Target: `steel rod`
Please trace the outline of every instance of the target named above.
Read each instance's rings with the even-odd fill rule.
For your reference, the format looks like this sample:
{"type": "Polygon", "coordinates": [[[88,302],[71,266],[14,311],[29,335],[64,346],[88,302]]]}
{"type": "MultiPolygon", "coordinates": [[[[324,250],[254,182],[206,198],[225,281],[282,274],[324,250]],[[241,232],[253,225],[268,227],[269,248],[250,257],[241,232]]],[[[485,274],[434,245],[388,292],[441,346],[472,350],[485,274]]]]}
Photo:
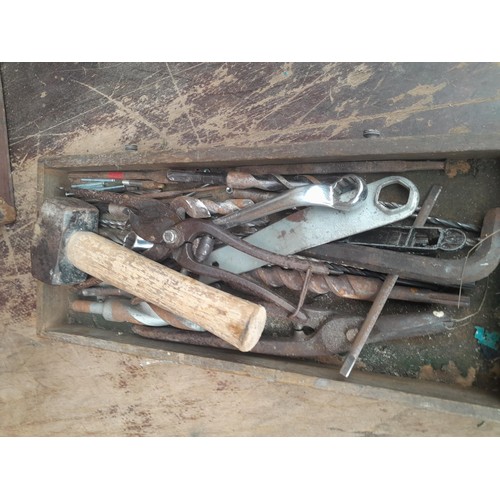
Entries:
{"type": "MultiPolygon", "coordinates": [[[[399,277],[396,273],[387,276],[383,284],[379,290],[375,299],[360,329],[353,342],[353,344],[340,370],[340,374],[347,378],[350,374],[364,346],[394,287],[399,277]]],[[[434,185],[431,189],[418,214],[413,224],[414,227],[423,225],[430,214],[442,189],[441,186],[434,185]]]]}

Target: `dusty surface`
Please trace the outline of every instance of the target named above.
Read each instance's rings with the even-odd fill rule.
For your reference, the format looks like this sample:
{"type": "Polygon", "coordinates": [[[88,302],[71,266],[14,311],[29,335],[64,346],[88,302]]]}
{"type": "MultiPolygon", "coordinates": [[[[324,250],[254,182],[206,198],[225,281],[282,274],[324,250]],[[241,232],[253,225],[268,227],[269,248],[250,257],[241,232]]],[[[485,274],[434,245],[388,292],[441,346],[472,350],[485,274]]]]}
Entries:
{"type": "MultiPolygon", "coordinates": [[[[123,151],[125,144],[136,143],[141,150],[182,149],[209,146],[264,144],[360,137],[364,128],[378,128],[386,136],[499,131],[500,96],[496,84],[500,70],[495,64],[255,64],[181,63],[169,64],[104,63],[98,64],[2,64],[17,215],[16,224],[0,228],[0,330],[0,434],[12,435],[499,435],[500,424],[449,415],[444,419],[434,412],[310,389],[262,381],[185,366],[170,366],[148,360],[87,348],[47,342],[34,334],[35,308],[35,283],[30,273],[29,250],[36,210],[36,163],[39,156],[123,151]]],[[[466,177],[458,170],[456,180],[466,177]]]]}
{"type": "Polygon", "coordinates": [[[397,404],[344,395],[291,385],[275,383],[188,366],[174,366],[156,361],[99,350],[59,343],[49,343],[36,338],[29,322],[9,326],[4,334],[0,362],[0,431],[2,435],[47,435],[194,436],[306,436],[469,435],[480,436],[499,435],[500,424],[452,415],[447,415],[397,404]]]}

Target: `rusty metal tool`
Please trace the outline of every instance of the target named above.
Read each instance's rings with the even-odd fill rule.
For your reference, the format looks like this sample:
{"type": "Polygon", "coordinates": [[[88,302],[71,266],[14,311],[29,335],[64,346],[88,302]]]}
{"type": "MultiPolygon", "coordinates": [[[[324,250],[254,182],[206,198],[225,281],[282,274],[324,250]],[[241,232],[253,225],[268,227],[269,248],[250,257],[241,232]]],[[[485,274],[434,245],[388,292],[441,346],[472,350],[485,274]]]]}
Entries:
{"type": "MultiPolygon", "coordinates": [[[[249,173],[234,171],[216,173],[203,171],[176,170],[172,169],[166,172],[166,178],[169,182],[178,183],[191,183],[210,184],[214,185],[219,184],[226,184],[229,188],[238,189],[244,189],[255,188],[268,191],[277,191],[285,189],[283,184],[271,175],[266,175],[257,177],[249,173]]],[[[290,181],[293,187],[302,186],[308,184],[306,181],[290,181]]]]}
{"type": "Polygon", "coordinates": [[[235,288],[252,294],[265,300],[274,302],[290,312],[302,315],[291,303],[262,286],[248,279],[222,269],[199,262],[195,258],[193,243],[202,235],[207,235],[239,250],[245,254],[264,259],[269,263],[286,268],[291,268],[324,275],[330,272],[329,266],[320,262],[293,256],[280,255],[254,246],[232,234],[227,230],[202,219],[186,219],[164,233],[165,244],[173,249],[172,256],[180,266],[205,278],[210,278],[214,281],[222,280],[235,288]]]}
{"type": "Polygon", "coordinates": [[[147,241],[154,243],[163,243],[163,234],[167,229],[172,227],[181,220],[174,210],[164,203],[160,201],[130,194],[114,193],[103,191],[99,191],[76,189],[74,191],[75,196],[84,200],[102,202],[114,205],[118,205],[128,208],[128,218],[130,225],[134,232],[147,241]]]}
{"type": "Polygon", "coordinates": [[[101,227],[110,228],[120,230],[125,230],[128,224],[128,219],[118,219],[108,213],[100,215],[99,224],[101,227]]]}
{"type": "MultiPolygon", "coordinates": [[[[355,338],[347,356],[344,361],[340,370],[340,374],[347,378],[350,374],[380,315],[384,306],[396,284],[398,278],[398,274],[392,274],[387,276],[379,290],[368,313],[355,338]]],[[[421,209],[414,222],[414,227],[423,226],[425,222],[436,202],[443,187],[435,185],[431,189],[423,204],[421,209]]]]}
{"type": "MultiPolygon", "coordinates": [[[[367,185],[367,196],[349,211],[341,211],[326,207],[309,207],[298,211],[268,226],[245,239],[248,243],[266,250],[283,255],[292,255],[313,247],[362,232],[402,220],[411,215],[418,205],[419,199],[419,194],[415,185],[405,177],[392,176],[374,182],[367,185]],[[393,185],[402,185],[408,192],[408,198],[406,204],[394,209],[389,209],[381,205],[379,198],[382,191],[387,187],[393,185]]],[[[238,274],[250,271],[269,263],[254,257],[250,257],[231,247],[222,247],[213,251],[206,260],[207,264],[216,265],[220,268],[238,274]]]]}
{"type": "MultiPolygon", "coordinates": [[[[295,358],[313,358],[343,353],[349,350],[352,345],[352,341],[363,320],[360,316],[332,315],[311,334],[307,334],[300,330],[295,330],[291,336],[274,338],[263,336],[250,352],[255,354],[259,354],[295,358]]],[[[381,316],[367,343],[385,342],[395,340],[434,335],[443,333],[453,326],[453,321],[439,310],[434,313],[424,313],[405,315],[393,315],[381,316]]],[[[185,344],[205,346],[227,349],[235,349],[231,345],[215,337],[199,332],[180,331],[172,328],[154,328],[141,325],[133,325],[132,331],[141,336],[153,339],[185,344]]]]}
{"type": "MultiPolygon", "coordinates": [[[[373,301],[382,285],[382,280],[375,278],[345,274],[338,276],[315,275],[310,278],[308,284],[308,291],[318,295],[332,293],[343,298],[359,300],[373,301]]],[[[470,298],[456,294],[439,292],[413,286],[402,286],[396,285],[389,294],[390,299],[422,303],[430,303],[456,307],[470,307],[470,298]]],[[[294,270],[287,270],[277,267],[265,267],[257,269],[247,275],[273,288],[285,287],[295,291],[301,291],[304,286],[306,275],[302,272],[294,270]]]]}
{"type": "Polygon", "coordinates": [[[443,285],[450,285],[454,286],[478,281],[487,277],[496,269],[500,262],[500,208],[493,208],[488,211],[484,218],[480,238],[481,243],[468,258],[456,259],[440,259],[427,256],[413,255],[383,249],[364,247],[348,244],[332,243],[324,245],[301,252],[305,256],[331,262],[342,265],[357,267],[383,273],[394,273],[404,278],[443,285]]]}
{"type": "Polygon", "coordinates": [[[404,172],[417,171],[444,170],[446,164],[442,161],[396,161],[387,160],[383,161],[351,161],[341,162],[311,163],[276,165],[265,165],[236,167],[236,171],[250,173],[256,175],[268,174],[270,172],[277,174],[290,175],[313,174],[313,175],[332,174],[354,174],[385,173],[400,174],[404,172]]]}
{"type": "Polygon", "coordinates": [[[254,205],[254,201],[247,199],[230,199],[218,202],[208,199],[201,199],[189,196],[180,196],[170,201],[169,206],[178,214],[181,219],[185,219],[187,215],[194,218],[209,218],[213,215],[227,215],[254,205]]]}
{"type": "Polygon", "coordinates": [[[197,324],[217,336],[223,338],[242,351],[250,350],[259,339],[265,325],[266,312],[263,307],[201,283],[170,268],[163,266],[97,235],[99,212],[96,207],[76,198],[58,198],[46,200],[42,205],[34,233],[34,239],[31,251],[33,276],[43,282],[54,285],[75,284],[83,281],[90,275],[150,303],[197,324]]]}

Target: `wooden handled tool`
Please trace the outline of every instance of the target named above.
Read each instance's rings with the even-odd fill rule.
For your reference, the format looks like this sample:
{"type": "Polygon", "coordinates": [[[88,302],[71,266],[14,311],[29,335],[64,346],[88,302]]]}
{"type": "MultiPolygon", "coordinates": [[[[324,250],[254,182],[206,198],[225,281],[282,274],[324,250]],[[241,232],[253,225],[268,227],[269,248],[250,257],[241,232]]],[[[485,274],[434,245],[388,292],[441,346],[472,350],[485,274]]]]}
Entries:
{"type": "Polygon", "coordinates": [[[135,253],[96,234],[98,219],[97,210],[91,205],[75,198],[47,200],[44,204],[35,230],[35,237],[32,249],[32,275],[48,284],[73,284],[83,281],[88,274],[195,323],[242,351],[250,351],[259,340],[265,325],[266,311],[264,307],[239,298],[204,284],[135,253]]]}

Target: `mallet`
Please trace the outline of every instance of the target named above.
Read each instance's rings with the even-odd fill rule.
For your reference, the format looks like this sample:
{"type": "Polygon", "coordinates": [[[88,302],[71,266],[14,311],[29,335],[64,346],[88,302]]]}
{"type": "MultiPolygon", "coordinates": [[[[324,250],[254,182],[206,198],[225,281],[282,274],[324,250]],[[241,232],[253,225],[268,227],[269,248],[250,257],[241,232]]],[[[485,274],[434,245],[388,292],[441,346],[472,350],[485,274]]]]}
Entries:
{"type": "Polygon", "coordinates": [[[96,207],[77,198],[56,198],[47,200],[43,203],[35,229],[33,245],[31,251],[33,276],[42,282],[53,285],[70,285],[82,282],[90,275],[159,307],[194,322],[242,351],[250,351],[259,340],[265,325],[266,311],[264,307],[216,289],[150,260],[97,234],[99,213],[96,207]]]}

